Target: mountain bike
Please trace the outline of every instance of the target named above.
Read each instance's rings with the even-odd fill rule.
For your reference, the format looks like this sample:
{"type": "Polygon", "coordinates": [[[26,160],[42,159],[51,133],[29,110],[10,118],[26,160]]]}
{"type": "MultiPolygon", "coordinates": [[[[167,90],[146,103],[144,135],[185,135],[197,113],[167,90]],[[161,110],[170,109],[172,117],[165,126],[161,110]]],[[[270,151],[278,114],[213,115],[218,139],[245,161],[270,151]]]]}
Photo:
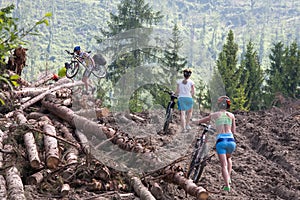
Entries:
{"type": "MultiPolygon", "coordinates": [[[[89,70],[92,70],[91,73],[98,78],[102,78],[106,76],[106,66],[102,65],[97,65],[95,66],[91,69],[89,69],[87,65],[81,60],[80,56],[67,50],[65,50],[68,54],[72,56],[71,59],[70,63],[66,63],[65,68],[66,66],[66,77],[68,78],[72,78],[78,73],[80,65],[81,65],[84,67],[89,70]]],[[[91,53],[90,51],[86,53],[91,53]]]]}
{"type": "Polygon", "coordinates": [[[169,125],[172,120],[172,112],[175,105],[175,99],[177,99],[177,97],[174,92],[170,91],[162,90],[165,92],[169,94],[170,96],[170,102],[169,100],[168,105],[166,109],[165,119],[164,121],[163,132],[166,133],[169,127],[169,125]]]}
{"type": "Polygon", "coordinates": [[[189,166],[186,176],[186,178],[191,178],[195,184],[199,181],[199,180],[208,161],[211,160],[212,156],[214,156],[214,154],[210,155],[208,155],[207,134],[206,136],[207,133],[214,134],[216,130],[209,125],[203,124],[199,124],[204,127],[203,131],[200,137],[199,138],[198,137],[194,146],[194,150],[192,154],[192,159],[189,166]]]}

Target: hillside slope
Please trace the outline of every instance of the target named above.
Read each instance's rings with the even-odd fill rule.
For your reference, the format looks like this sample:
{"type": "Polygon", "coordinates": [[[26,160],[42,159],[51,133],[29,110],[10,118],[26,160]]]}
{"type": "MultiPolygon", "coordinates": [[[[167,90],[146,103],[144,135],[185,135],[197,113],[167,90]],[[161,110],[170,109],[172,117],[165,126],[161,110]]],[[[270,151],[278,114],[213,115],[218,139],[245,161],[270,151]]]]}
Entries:
{"type": "MultiPolygon", "coordinates": [[[[150,4],[156,11],[161,11],[164,16],[163,21],[154,28],[161,32],[157,35],[164,40],[159,44],[162,48],[168,40],[174,21],[178,23],[184,41],[184,45],[181,53],[188,58],[188,62],[190,66],[207,68],[213,66],[228,33],[229,29],[233,30],[241,53],[250,39],[255,45],[263,65],[267,67],[270,49],[273,43],[281,41],[287,44],[295,40],[300,40],[300,22],[299,18],[300,14],[300,2],[292,0],[286,1],[278,1],[274,0],[262,1],[239,1],[233,0],[227,1],[191,0],[187,1],[171,0],[159,1],[150,0],[145,2],[150,4]]],[[[48,12],[52,12],[53,16],[48,27],[40,27],[41,36],[35,36],[27,39],[31,42],[28,47],[29,49],[29,56],[25,75],[27,79],[36,78],[40,71],[57,69],[62,66],[66,60],[65,49],[71,49],[76,45],[80,44],[84,49],[95,51],[104,47],[99,46],[94,38],[96,36],[101,36],[100,31],[101,28],[106,28],[110,12],[116,13],[116,9],[120,1],[114,0],[107,1],[85,0],[81,1],[73,0],[68,1],[62,0],[40,0],[36,1],[26,0],[22,1],[18,0],[1,0],[0,5],[2,7],[11,3],[15,3],[16,7],[14,14],[19,19],[21,27],[27,27],[48,12]]]]}

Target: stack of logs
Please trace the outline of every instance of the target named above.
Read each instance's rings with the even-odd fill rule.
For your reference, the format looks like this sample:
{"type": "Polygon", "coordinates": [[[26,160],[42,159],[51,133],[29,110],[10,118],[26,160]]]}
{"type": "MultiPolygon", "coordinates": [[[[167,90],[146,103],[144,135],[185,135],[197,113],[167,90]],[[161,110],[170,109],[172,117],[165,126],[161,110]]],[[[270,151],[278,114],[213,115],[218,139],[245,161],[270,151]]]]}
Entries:
{"type": "MultiPolygon", "coordinates": [[[[50,74],[45,76],[39,81],[32,84],[22,80],[23,84],[12,92],[15,102],[19,105],[17,109],[7,113],[4,125],[0,132],[0,165],[4,172],[0,177],[0,199],[26,199],[23,185],[35,185],[43,193],[63,197],[69,195],[72,189],[83,188],[87,191],[99,191],[104,192],[117,191],[120,197],[128,198],[128,194],[137,195],[142,199],[163,199],[163,191],[160,187],[158,179],[177,185],[184,189],[186,193],[200,199],[208,199],[208,192],[203,188],[198,186],[183,176],[183,170],[174,164],[163,167],[147,176],[141,177],[137,175],[122,172],[105,165],[91,155],[88,139],[89,135],[93,134],[102,139],[108,141],[126,151],[148,155],[149,162],[153,162],[151,153],[154,147],[150,147],[139,141],[129,138],[130,133],[125,134],[114,128],[101,124],[86,117],[91,110],[84,110],[74,111],[69,107],[76,101],[71,97],[77,87],[84,85],[81,81],[75,82],[65,78],[54,83],[50,74]],[[152,178],[156,176],[161,178],[152,178]]],[[[96,118],[105,118],[111,114],[107,108],[97,107],[92,107],[92,112],[96,114],[96,118]]],[[[140,117],[131,115],[137,119],[140,117]]]]}

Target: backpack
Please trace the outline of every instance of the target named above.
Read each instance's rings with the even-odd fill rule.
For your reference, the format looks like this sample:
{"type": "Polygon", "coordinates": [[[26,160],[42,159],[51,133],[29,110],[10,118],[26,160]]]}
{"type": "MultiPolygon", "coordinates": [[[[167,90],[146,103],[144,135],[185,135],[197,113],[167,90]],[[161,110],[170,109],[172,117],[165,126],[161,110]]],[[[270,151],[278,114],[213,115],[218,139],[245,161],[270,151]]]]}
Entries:
{"type": "Polygon", "coordinates": [[[95,65],[106,65],[107,62],[106,61],[104,57],[100,54],[96,54],[93,56],[94,62],[95,60],[95,65]]]}

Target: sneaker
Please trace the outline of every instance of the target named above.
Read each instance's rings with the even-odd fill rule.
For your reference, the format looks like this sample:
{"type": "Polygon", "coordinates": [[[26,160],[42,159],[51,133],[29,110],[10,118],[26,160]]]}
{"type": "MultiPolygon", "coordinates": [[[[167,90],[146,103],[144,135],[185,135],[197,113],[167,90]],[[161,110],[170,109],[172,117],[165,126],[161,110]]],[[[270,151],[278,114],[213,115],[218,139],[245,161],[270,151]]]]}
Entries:
{"type": "Polygon", "coordinates": [[[230,178],[229,180],[229,184],[231,184],[232,183],[230,178]]]}
{"type": "Polygon", "coordinates": [[[186,129],[189,130],[191,130],[191,127],[188,125],[186,125],[186,129]]]}
{"type": "Polygon", "coordinates": [[[224,186],[223,190],[226,191],[230,192],[230,186],[224,186]]]}

